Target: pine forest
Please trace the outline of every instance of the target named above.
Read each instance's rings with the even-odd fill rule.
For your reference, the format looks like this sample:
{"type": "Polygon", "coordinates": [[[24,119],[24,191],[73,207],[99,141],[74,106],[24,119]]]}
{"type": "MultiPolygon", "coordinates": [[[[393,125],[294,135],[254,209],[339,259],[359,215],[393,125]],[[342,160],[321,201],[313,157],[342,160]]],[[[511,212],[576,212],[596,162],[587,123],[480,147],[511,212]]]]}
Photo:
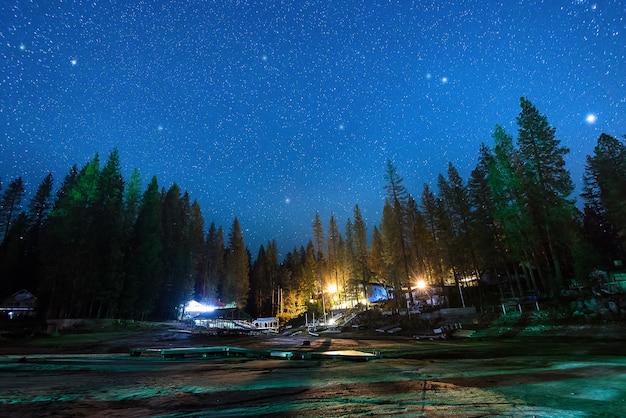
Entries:
{"type": "Polygon", "coordinates": [[[4,297],[25,287],[38,296],[38,314],[43,318],[115,318],[153,320],[178,318],[186,302],[194,300],[240,308],[254,316],[280,316],[286,320],[308,312],[323,312],[333,306],[352,307],[368,304],[367,291],[372,282],[390,290],[390,309],[402,310],[411,305],[411,291],[421,282],[447,295],[448,305],[485,307],[503,298],[531,294],[557,301],[567,288],[590,285],[593,269],[619,269],[624,255],[624,232],[626,228],[626,143],[605,133],[598,138],[593,154],[586,157],[580,204],[576,204],[574,183],[564,161],[569,150],[559,144],[555,129],[530,101],[521,98],[516,138],[499,125],[494,130],[492,139],[477,150],[477,162],[468,179],[463,179],[451,163],[436,180],[437,191],[425,184],[422,190],[408,190],[392,160],[381,168],[381,193],[386,194],[381,218],[376,225],[367,225],[357,204],[350,219],[336,219],[333,214],[325,226],[318,213],[312,214],[311,240],[281,256],[276,241],[270,240],[253,255],[246,246],[238,218],[227,228],[205,220],[198,202],[175,184],[165,189],[154,176],[145,188],[137,169],[126,179],[122,177],[119,153],[114,149],[104,161],[98,153],[83,167],[73,166],[57,187],[51,174],[44,178],[28,203],[22,177],[7,180],[0,191],[0,297],[4,297]]]}

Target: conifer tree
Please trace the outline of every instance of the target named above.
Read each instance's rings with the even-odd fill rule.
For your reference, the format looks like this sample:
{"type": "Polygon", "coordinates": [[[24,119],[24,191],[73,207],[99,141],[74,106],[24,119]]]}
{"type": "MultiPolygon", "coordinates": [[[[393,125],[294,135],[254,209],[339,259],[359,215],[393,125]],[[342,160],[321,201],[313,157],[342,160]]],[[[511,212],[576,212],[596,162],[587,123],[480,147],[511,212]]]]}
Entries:
{"type": "Polygon", "coordinates": [[[30,200],[29,205],[26,222],[28,230],[23,236],[25,238],[19,240],[23,242],[23,258],[20,262],[21,280],[21,288],[31,289],[36,292],[43,274],[40,250],[40,239],[41,233],[53,203],[52,189],[53,191],[53,179],[52,174],[48,174],[39,185],[35,194],[30,200]]]}
{"type": "Polygon", "coordinates": [[[326,299],[325,294],[328,279],[327,274],[327,262],[326,255],[324,251],[324,244],[325,238],[323,226],[318,212],[316,212],[314,220],[312,224],[313,242],[315,246],[315,266],[314,275],[315,285],[322,298],[323,303],[322,312],[326,315],[326,299]]]}
{"type": "Polygon", "coordinates": [[[437,199],[432,192],[426,182],[423,187],[423,191],[421,197],[421,207],[425,225],[425,229],[427,233],[424,237],[426,241],[424,245],[427,252],[427,257],[432,272],[430,275],[432,281],[430,284],[439,286],[443,286],[444,280],[444,273],[443,256],[444,248],[442,248],[443,237],[440,229],[439,212],[439,205],[437,199]]]}
{"type": "MultiPolygon", "coordinates": [[[[310,239],[303,253],[303,281],[299,290],[312,299],[318,300],[321,291],[320,285],[317,274],[318,266],[316,256],[316,251],[313,243],[310,239]]],[[[320,315],[323,311],[322,305],[320,305],[315,307],[315,311],[320,315]]]]}
{"type": "Polygon", "coordinates": [[[32,282],[32,278],[27,276],[27,250],[28,244],[25,238],[28,234],[29,222],[26,213],[20,212],[11,223],[11,226],[0,248],[0,295],[7,295],[23,288],[28,288],[32,282]]]}
{"type": "Polygon", "coordinates": [[[225,271],[225,256],[226,252],[224,235],[222,227],[217,227],[215,223],[211,222],[206,240],[207,256],[207,281],[203,288],[200,298],[208,302],[220,300],[224,301],[225,271]]]}
{"type": "Polygon", "coordinates": [[[357,277],[360,279],[360,283],[364,290],[365,294],[364,296],[367,298],[367,292],[371,278],[371,272],[369,264],[370,256],[370,251],[367,242],[367,227],[360,210],[359,206],[355,204],[354,212],[353,235],[353,251],[357,277]]]}
{"type": "Polygon", "coordinates": [[[252,265],[250,276],[250,292],[248,300],[247,307],[250,313],[257,317],[266,316],[265,311],[267,309],[267,317],[273,314],[271,307],[268,309],[266,308],[270,305],[271,299],[271,288],[269,285],[269,279],[267,269],[266,251],[263,245],[261,245],[256,258],[252,265]]]}
{"type": "Polygon", "coordinates": [[[181,299],[181,282],[185,282],[186,277],[189,273],[189,259],[188,246],[186,242],[188,229],[188,210],[178,185],[174,183],[166,192],[162,192],[163,198],[162,222],[163,226],[163,278],[160,295],[159,317],[166,319],[173,319],[178,316],[180,304],[185,302],[181,299]]]}
{"type": "Polygon", "coordinates": [[[345,267],[348,277],[348,286],[351,292],[356,294],[356,290],[359,286],[360,282],[360,274],[361,270],[358,265],[355,250],[354,226],[352,221],[349,217],[346,222],[345,231],[345,235],[344,246],[345,244],[344,258],[345,267]]]}
{"type": "Polygon", "coordinates": [[[137,217],[142,195],[142,183],[138,168],[134,169],[131,173],[130,177],[125,186],[124,205],[124,230],[126,234],[130,234],[137,217]]]}
{"type": "Polygon", "coordinates": [[[164,272],[163,255],[163,241],[162,198],[156,177],[153,176],[146,190],[143,194],[134,228],[131,236],[129,250],[126,263],[128,272],[124,285],[124,297],[122,301],[123,312],[128,317],[141,320],[151,318],[158,304],[164,272]]]}
{"type": "Polygon", "coordinates": [[[65,304],[65,312],[71,317],[90,317],[94,311],[94,303],[99,290],[98,272],[100,267],[97,261],[97,251],[94,230],[94,223],[97,212],[96,207],[98,200],[98,182],[100,174],[100,159],[98,153],[81,169],[75,185],[70,191],[69,208],[67,219],[70,227],[66,232],[68,236],[59,238],[64,239],[72,237],[72,247],[70,251],[71,262],[69,270],[65,272],[70,283],[70,291],[64,300],[65,304]]]}
{"type": "Polygon", "coordinates": [[[271,303],[268,314],[273,315],[277,312],[279,307],[275,306],[276,297],[275,297],[279,287],[288,287],[297,290],[297,285],[294,281],[294,275],[285,271],[280,269],[279,260],[278,246],[275,240],[270,240],[267,244],[265,254],[266,258],[265,269],[267,273],[267,281],[265,289],[265,292],[271,294],[271,303]]]}
{"type": "Polygon", "coordinates": [[[403,282],[406,278],[403,259],[402,243],[401,242],[402,238],[397,220],[397,212],[388,200],[385,200],[380,228],[383,246],[382,252],[385,268],[384,276],[388,284],[393,288],[396,293],[395,303],[398,310],[403,307],[403,299],[402,292],[403,282]]]}
{"type": "Polygon", "coordinates": [[[193,287],[185,291],[189,293],[189,297],[193,296],[194,299],[198,299],[205,289],[208,281],[208,254],[204,234],[204,220],[200,205],[195,199],[191,206],[191,215],[189,229],[189,236],[191,256],[191,263],[193,287]]]}
{"type": "Polygon", "coordinates": [[[340,252],[339,254],[342,239],[337,222],[333,213],[331,213],[328,230],[327,249],[327,260],[330,277],[329,278],[329,283],[335,286],[337,293],[340,289],[339,280],[340,258],[340,252]]]}
{"type": "Polygon", "coordinates": [[[50,172],[42,181],[37,190],[34,197],[30,200],[29,207],[29,219],[33,229],[39,231],[52,206],[53,177],[50,172]]]}
{"type": "Polygon", "coordinates": [[[226,256],[226,274],[225,301],[231,303],[235,303],[238,308],[244,308],[248,298],[249,286],[249,258],[247,249],[246,249],[240,224],[237,218],[234,219],[229,236],[229,241],[226,256]]]}
{"type": "MultiPolygon", "coordinates": [[[[526,288],[538,294],[539,288],[535,279],[534,266],[538,266],[536,251],[537,245],[536,229],[532,229],[532,220],[525,202],[520,168],[521,164],[518,154],[514,147],[512,138],[501,126],[497,126],[493,135],[495,144],[493,158],[489,159],[488,180],[494,207],[494,220],[499,230],[499,235],[503,238],[513,269],[517,272],[517,266],[521,264],[526,280],[526,288]]],[[[517,284],[519,292],[523,291],[522,284],[518,279],[517,284]]]]}
{"type": "Polygon", "coordinates": [[[125,184],[121,171],[118,150],[113,150],[109,156],[97,179],[97,192],[93,209],[94,215],[89,240],[92,241],[94,252],[92,256],[96,269],[95,279],[91,284],[93,295],[93,301],[97,306],[97,311],[91,311],[89,315],[112,317],[118,315],[119,302],[122,295],[124,268],[124,242],[127,237],[124,227],[124,190],[125,184]]]}
{"type": "Polygon", "coordinates": [[[425,255],[423,250],[425,227],[422,215],[419,210],[417,203],[410,194],[407,202],[406,213],[407,245],[409,264],[409,270],[413,279],[422,278],[426,278],[427,274],[425,255]]]}
{"type": "MultiPolygon", "coordinates": [[[[607,217],[623,237],[626,230],[626,144],[613,137],[603,133],[599,138],[593,155],[588,157],[586,170],[587,182],[596,188],[596,199],[604,210],[607,217]]],[[[586,199],[591,202],[590,196],[586,199]]]]}
{"type": "Polygon", "coordinates": [[[488,178],[489,163],[492,157],[490,149],[485,144],[481,144],[478,162],[475,168],[472,170],[468,184],[468,197],[472,212],[474,238],[476,243],[478,262],[480,265],[494,267],[498,260],[504,261],[498,254],[499,243],[493,218],[494,209],[493,204],[493,200],[489,186],[488,178]]]}
{"type": "Polygon", "coordinates": [[[60,317],[59,313],[63,295],[68,286],[64,279],[65,272],[68,267],[70,258],[68,252],[71,246],[71,240],[61,232],[69,226],[68,214],[70,189],[75,185],[79,174],[77,168],[74,164],[68,173],[56,194],[53,205],[46,222],[42,228],[39,249],[39,256],[44,267],[40,283],[37,290],[40,314],[45,317],[54,318],[60,317]]]}
{"type": "Polygon", "coordinates": [[[386,190],[387,194],[386,199],[391,210],[387,215],[386,222],[383,208],[383,234],[388,237],[387,241],[393,250],[398,252],[398,260],[393,262],[398,262],[398,279],[400,283],[406,285],[411,291],[411,280],[409,266],[409,253],[407,247],[406,214],[409,195],[403,184],[403,179],[398,173],[395,167],[389,159],[387,162],[386,181],[387,179],[386,190]],[[393,243],[388,240],[392,239],[393,243]]]}
{"type": "Polygon", "coordinates": [[[477,280],[480,275],[475,246],[475,239],[472,228],[473,224],[469,191],[453,164],[449,162],[448,169],[448,180],[441,179],[440,183],[443,188],[442,190],[440,186],[444,203],[444,208],[447,212],[450,219],[455,241],[452,246],[458,263],[457,268],[463,271],[465,275],[474,275],[477,280]]]}
{"type": "Polygon", "coordinates": [[[312,225],[313,235],[313,239],[316,249],[316,259],[320,264],[324,259],[324,231],[322,223],[318,212],[316,212],[314,220],[312,225]]]}
{"type": "Polygon", "coordinates": [[[20,204],[25,192],[22,178],[18,177],[12,181],[2,195],[0,202],[0,232],[1,230],[3,240],[5,240],[11,227],[13,221],[20,212],[20,204]]]}
{"type": "Polygon", "coordinates": [[[569,260],[571,243],[571,227],[575,212],[573,201],[570,197],[574,188],[569,172],[565,167],[564,157],[570,150],[560,145],[560,141],[555,136],[555,128],[551,127],[546,118],[523,96],[520,100],[521,111],[517,118],[518,130],[518,142],[523,185],[527,206],[537,232],[543,255],[552,266],[552,271],[555,281],[553,291],[559,291],[563,286],[562,263],[569,260]]]}
{"type": "Polygon", "coordinates": [[[378,283],[388,284],[387,279],[384,245],[382,234],[377,226],[374,226],[372,234],[372,242],[370,254],[369,265],[372,272],[378,283]]]}

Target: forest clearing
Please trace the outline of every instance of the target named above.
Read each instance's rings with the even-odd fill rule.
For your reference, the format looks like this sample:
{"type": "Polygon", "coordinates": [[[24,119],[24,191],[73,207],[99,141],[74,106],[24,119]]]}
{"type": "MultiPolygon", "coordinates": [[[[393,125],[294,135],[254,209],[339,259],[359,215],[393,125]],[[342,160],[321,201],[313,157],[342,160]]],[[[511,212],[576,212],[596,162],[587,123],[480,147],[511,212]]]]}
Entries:
{"type": "Polygon", "coordinates": [[[33,344],[2,340],[0,355],[0,403],[6,416],[109,416],[121,417],[158,416],[162,417],[235,416],[415,416],[446,417],[491,415],[504,416],[621,416],[626,409],[626,362],[621,352],[623,332],[618,328],[605,330],[604,336],[581,329],[553,335],[498,338],[484,337],[430,341],[357,332],[315,337],[305,334],[286,337],[282,335],[202,337],[156,329],[150,331],[82,334],[73,340],[71,335],[45,339],[33,344]],[[296,361],[272,358],[231,357],[162,359],[158,356],[130,357],[132,347],[205,347],[214,345],[267,350],[354,350],[379,352],[381,357],[364,363],[337,359],[296,361]]]}

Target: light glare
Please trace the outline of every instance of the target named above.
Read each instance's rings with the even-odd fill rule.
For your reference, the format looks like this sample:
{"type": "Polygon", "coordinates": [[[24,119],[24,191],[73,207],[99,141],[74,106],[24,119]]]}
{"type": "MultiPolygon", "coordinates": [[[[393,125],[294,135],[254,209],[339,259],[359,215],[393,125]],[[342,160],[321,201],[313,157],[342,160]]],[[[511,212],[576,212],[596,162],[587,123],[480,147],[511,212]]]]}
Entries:
{"type": "Polygon", "coordinates": [[[190,300],[185,307],[185,312],[198,312],[196,313],[210,312],[214,311],[216,308],[215,306],[203,304],[194,300],[190,300]]]}

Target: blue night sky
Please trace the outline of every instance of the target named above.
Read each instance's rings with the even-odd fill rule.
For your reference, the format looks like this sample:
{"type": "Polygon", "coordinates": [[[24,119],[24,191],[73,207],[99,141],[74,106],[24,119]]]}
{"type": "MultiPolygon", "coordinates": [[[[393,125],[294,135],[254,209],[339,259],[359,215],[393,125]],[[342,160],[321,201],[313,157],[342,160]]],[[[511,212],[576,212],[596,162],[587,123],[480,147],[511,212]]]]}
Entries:
{"type": "Polygon", "coordinates": [[[245,242],[253,254],[269,239],[275,239],[283,251],[308,243],[315,211],[319,211],[326,230],[331,212],[343,226],[358,202],[369,228],[380,222],[384,196],[386,160],[394,162],[409,192],[419,198],[426,182],[436,190],[436,177],[452,162],[466,180],[476,164],[481,142],[491,146],[495,124],[503,125],[515,139],[520,96],[526,96],[549,120],[563,144],[571,149],[567,162],[574,181],[580,185],[586,154],[591,154],[601,131],[620,138],[626,133],[626,4],[623,0],[523,1],[281,1],[113,1],[3,0],[0,6],[0,175],[4,184],[21,175],[29,197],[47,173],[52,171],[57,188],[73,164],[80,168],[98,152],[103,160],[117,147],[126,178],[137,167],[146,185],[153,174],[165,189],[175,182],[201,204],[207,226],[213,220],[228,232],[235,216],[241,221],[245,242]]]}

